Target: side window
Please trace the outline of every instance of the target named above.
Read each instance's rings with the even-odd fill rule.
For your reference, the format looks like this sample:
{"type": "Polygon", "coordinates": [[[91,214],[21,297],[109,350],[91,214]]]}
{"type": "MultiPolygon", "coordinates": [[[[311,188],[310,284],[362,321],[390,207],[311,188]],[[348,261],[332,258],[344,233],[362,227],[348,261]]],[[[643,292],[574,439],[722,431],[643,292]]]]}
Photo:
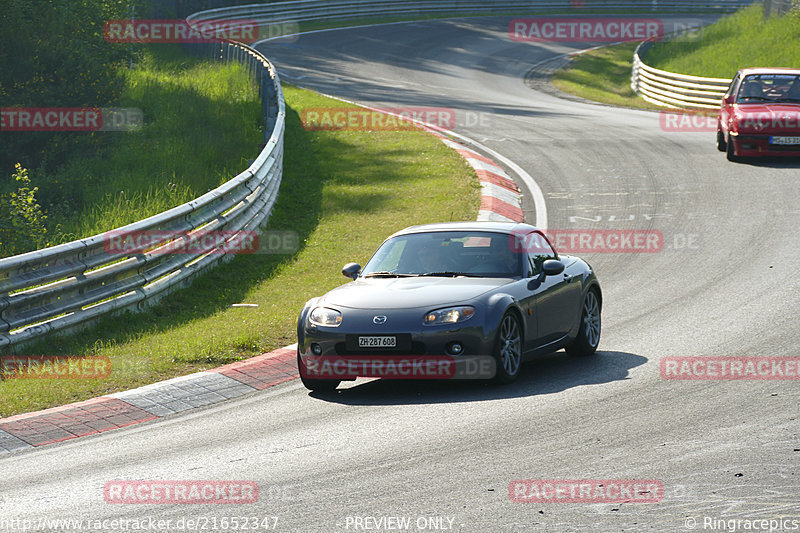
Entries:
{"type": "Polygon", "coordinates": [[[535,275],[541,272],[544,261],[557,258],[557,254],[543,235],[539,232],[535,232],[526,236],[527,246],[527,251],[532,273],[535,275]]]}
{"type": "Polygon", "coordinates": [[[739,80],[739,75],[738,72],[732,81],[725,95],[725,98],[731,96],[734,92],[738,84],[739,80]]]}

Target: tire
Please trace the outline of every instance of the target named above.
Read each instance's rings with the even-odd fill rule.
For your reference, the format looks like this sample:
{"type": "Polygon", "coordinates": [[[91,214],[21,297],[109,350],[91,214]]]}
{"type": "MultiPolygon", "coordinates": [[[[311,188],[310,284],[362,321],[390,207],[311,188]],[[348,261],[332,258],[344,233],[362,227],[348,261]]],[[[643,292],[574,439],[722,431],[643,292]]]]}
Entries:
{"type": "Polygon", "coordinates": [[[498,383],[507,384],[516,380],[520,371],[522,360],[522,352],[523,342],[522,331],[519,320],[513,312],[506,312],[503,317],[500,323],[495,349],[494,356],[496,360],[496,372],[494,381],[498,383]]]}
{"type": "Polygon", "coordinates": [[[570,355],[579,356],[588,356],[595,353],[599,344],[601,329],[601,308],[599,299],[596,290],[590,289],[587,293],[584,299],[580,328],[578,335],[574,341],[565,348],[570,355]]]}
{"type": "Polygon", "coordinates": [[[734,162],[738,162],[742,159],[740,157],[735,155],[734,144],[729,138],[726,145],[726,156],[729,161],[734,162]]]}
{"type": "Polygon", "coordinates": [[[717,132],[716,145],[717,149],[721,152],[726,152],[727,148],[727,142],[725,141],[725,137],[721,130],[718,129],[717,132]]]}
{"type": "Polygon", "coordinates": [[[335,390],[340,383],[340,380],[310,379],[303,376],[302,364],[298,348],[297,355],[297,365],[301,381],[305,387],[311,391],[320,392],[331,392],[335,390]]]}

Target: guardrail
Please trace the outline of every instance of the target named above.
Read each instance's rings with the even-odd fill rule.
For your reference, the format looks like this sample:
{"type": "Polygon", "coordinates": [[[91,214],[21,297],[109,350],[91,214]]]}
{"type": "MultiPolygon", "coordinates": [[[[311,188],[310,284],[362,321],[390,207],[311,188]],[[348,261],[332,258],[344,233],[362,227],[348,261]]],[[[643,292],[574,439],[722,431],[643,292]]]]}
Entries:
{"type": "Polygon", "coordinates": [[[481,1],[445,0],[434,2],[427,0],[297,0],[292,1],[219,8],[198,12],[186,18],[191,22],[195,22],[244,17],[267,26],[308,21],[347,19],[375,16],[387,17],[437,13],[457,13],[488,14],[513,11],[542,13],[550,11],[581,13],[588,10],[613,12],[648,11],[652,12],[681,13],[715,12],[724,13],[731,12],[751,4],[755,0],[724,0],[710,1],[686,0],[584,0],[578,3],[573,0],[531,0],[481,1]]]}
{"type": "Polygon", "coordinates": [[[792,11],[800,11],[800,0],[764,0],[764,17],[767,18],[773,15],[784,15],[792,11]]]}
{"type": "Polygon", "coordinates": [[[218,262],[232,259],[233,255],[219,251],[244,231],[255,232],[267,219],[275,202],[282,176],[285,105],[278,75],[265,56],[246,46],[231,42],[208,44],[204,52],[220,59],[243,61],[259,81],[265,122],[265,146],[250,167],[226,183],[194,200],[154,216],[102,234],[0,260],[0,352],[49,332],[82,326],[106,313],[140,309],[186,284],[195,275],[218,262]],[[166,248],[210,231],[223,231],[230,237],[214,247],[187,253],[163,253],[166,248]],[[157,248],[135,253],[109,247],[111,238],[135,232],[159,232],[153,243],[157,248]]]}
{"type": "Polygon", "coordinates": [[[721,104],[721,100],[732,80],[730,79],[702,77],[673,73],[648,66],[641,59],[640,55],[654,43],[650,41],[645,41],[638,46],[634,52],[631,82],[631,88],[645,100],[664,107],[681,109],[685,108],[696,109],[718,109],[721,104]]]}

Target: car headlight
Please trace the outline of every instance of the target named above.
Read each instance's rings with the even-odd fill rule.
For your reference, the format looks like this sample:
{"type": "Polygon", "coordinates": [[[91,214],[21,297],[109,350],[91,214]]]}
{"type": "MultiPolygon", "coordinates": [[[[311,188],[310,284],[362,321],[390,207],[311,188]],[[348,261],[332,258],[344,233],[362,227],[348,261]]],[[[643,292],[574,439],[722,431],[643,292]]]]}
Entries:
{"type": "Polygon", "coordinates": [[[342,316],[340,312],[331,308],[321,307],[317,307],[312,310],[309,316],[309,321],[313,324],[320,326],[331,327],[338,327],[342,321],[342,316]]]}
{"type": "Polygon", "coordinates": [[[430,325],[451,324],[460,322],[470,319],[475,313],[475,308],[470,306],[460,306],[458,307],[454,307],[435,310],[427,312],[423,320],[425,325],[430,325]]]}

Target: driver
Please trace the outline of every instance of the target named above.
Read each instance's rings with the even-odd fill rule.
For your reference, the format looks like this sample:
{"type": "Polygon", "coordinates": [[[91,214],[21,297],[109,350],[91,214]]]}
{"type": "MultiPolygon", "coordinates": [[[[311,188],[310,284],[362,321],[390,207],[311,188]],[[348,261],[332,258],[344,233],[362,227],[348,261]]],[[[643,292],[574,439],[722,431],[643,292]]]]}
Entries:
{"type": "Polygon", "coordinates": [[[519,254],[515,252],[509,244],[508,239],[504,238],[493,238],[491,244],[490,250],[494,268],[498,268],[501,273],[514,273],[518,270],[519,258],[519,254]]]}
{"type": "Polygon", "coordinates": [[[421,247],[417,249],[417,261],[421,269],[424,273],[431,272],[441,272],[451,270],[449,258],[447,252],[448,247],[443,243],[436,243],[431,245],[421,247]]]}
{"type": "Polygon", "coordinates": [[[762,85],[759,81],[753,80],[746,80],[739,94],[740,98],[763,97],[763,89],[762,85]]]}

